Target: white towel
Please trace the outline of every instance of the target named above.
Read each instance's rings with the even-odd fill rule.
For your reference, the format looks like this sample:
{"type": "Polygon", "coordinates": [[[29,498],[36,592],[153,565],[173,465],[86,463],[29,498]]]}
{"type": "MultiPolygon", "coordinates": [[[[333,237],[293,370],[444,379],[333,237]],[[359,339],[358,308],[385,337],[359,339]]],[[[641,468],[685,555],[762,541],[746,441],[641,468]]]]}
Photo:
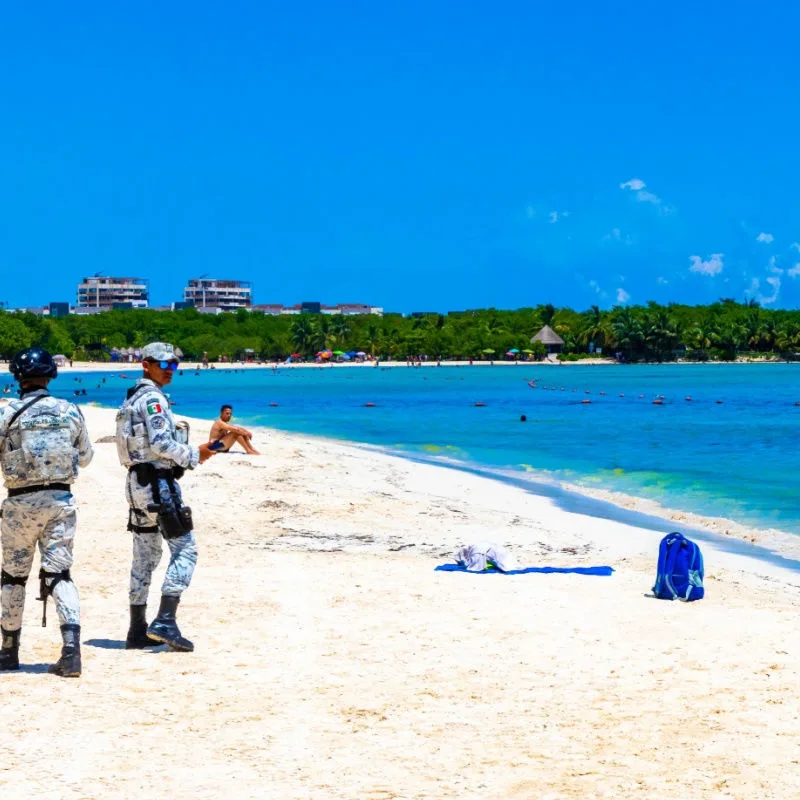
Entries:
{"type": "Polygon", "coordinates": [[[518,565],[512,555],[502,546],[486,542],[481,542],[461,547],[456,555],[457,563],[464,565],[468,571],[479,572],[486,570],[488,561],[493,562],[499,570],[505,572],[518,569],[518,565]]]}

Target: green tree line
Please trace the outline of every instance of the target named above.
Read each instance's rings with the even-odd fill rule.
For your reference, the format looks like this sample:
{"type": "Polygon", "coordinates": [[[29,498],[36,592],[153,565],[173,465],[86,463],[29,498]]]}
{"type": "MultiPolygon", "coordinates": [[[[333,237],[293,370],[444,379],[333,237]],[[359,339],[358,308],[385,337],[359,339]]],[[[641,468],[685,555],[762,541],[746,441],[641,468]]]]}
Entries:
{"type": "Polygon", "coordinates": [[[513,310],[484,309],[407,318],[397,314],[352,316],[310,314],[273,316],[244,310],[216,315],[200,314],[195,308],[178,311],[122,310],[90,315],[53,318],[24,313],[0,311],[0,354],[7,359],[22,348],[34,345],[80,360],[109,360],[112,349],[137,348],[153,340],[170,341],[181,348],[187,360],[199,360],[205,352],[212,361],[224,355],[233,360],[250,350],[257,359],[282,359],[295,352],[307,358],[324,349],[348,351],[361,350],[382,359],[404,359],[425,353],[429,358],[460,359],[498,357],[513,349],[543,352],[530,344],[531,337],[547,323],[564,339],[563,358],[581,358],[600,347],[604,355],[618,356],[627,361],[665,361],[679,357],[699,360],[732,359],[743,353],[791,356],[800,349],[800,311],[762,308],[753,302],[742,304],[728,298],[707,306],[670,305],[618,306],[606,311],[594,306],[581,312],[548,304],[513,310]]]}

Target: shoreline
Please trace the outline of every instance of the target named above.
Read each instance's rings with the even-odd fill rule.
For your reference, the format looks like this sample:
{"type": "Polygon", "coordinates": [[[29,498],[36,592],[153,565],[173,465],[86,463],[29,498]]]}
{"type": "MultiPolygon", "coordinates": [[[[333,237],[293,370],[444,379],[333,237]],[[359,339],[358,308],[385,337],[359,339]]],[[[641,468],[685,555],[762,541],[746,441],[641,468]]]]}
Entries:
{"type": "MultiPolygon", "coordinates": [[[[657,362],[620,363],[613,359],[597,358],[588,358],[575,361],[512,361],[502,360],[488,361],[480,360],[444,361],[439,366],[435,359],[422,362],[412,367],[405,361],[382,361],[377,364],[378,369],[454,367],[458,368],[485,367],[571,367],[575,366],[590,367],[638,367],[712,366],[755,364],[789,365],[799,363],[782,359],[738,359],[734,361],[696,361],[684,360],[657,362]]],[[[353,368],[358,369],[376,369],[376,362],[353,363],[349,362],[319,363],[315,362],[293,363],[258,363],[216,362],[207,369],[201,367],[199,371],[260,370],[353,368]]],[[[60,373],[100,372],[105,373],[139,373],[141,362],[74,362],[73,366],[58,367],[60,373]]],[[[197,362],[183,360],[181,364],[181,370],[196,371],[197,362]]]]}
{"type": "MultiPolygon", "coordinates": [[[[745,524],[729,518],[713,516],[665,505],[651,498],[606,488],[597,488],[555,478],[547,471],[530,468],[523,471],[503,469],[444,456],[404,450],[387,445],[378,445],[351,439],[340,439],[324,435],[254,424],[249,427],[266,438],[277,435],[296,439],[298,443],[311,442],[383,455],[410,463],[418,463],[474,475],[505,485],[516,486],[539,497],[564,499],[565,505],[572,508],[579,507],[582,501],[596,501],[594,512],[605,506],[602,518],[612,522],[624,524],[632,516],[639,517],[648,529],[661,531],[662,536],[677,526],[688,535],[719,537],[718,546],[728,539],[768,551],[761,557],[766,561],[777,559],[800,560],[800,535],[772,527],[764,528],[745,524]]],[[[187,421],[193,428],[210,429],[211,422],[182,414],[176,409],[176,417],[187,421]]],[[[113,411],[111,407],[91,402],[80,406],[113,411]]]]}
{"type": "MultiPolygon", "coordinates": [[[[267,440],[279,437],[295,447],[320,446],[335,452],[372,454],[403,463],[453,471],[519,491],[552,504],[558,512],[627,528],[632,528],[660,538],[676,528],[717,552],[744,559],[765,569],[777,568],[775,575],[796,573],[795,578],[800,582],[800,536],[773,528],[763,529],[748,526],[726,518],[706,516],[692,512],[666,507],[654,500],[611,490],[592,488],[550,477],[546,472],[534,470],[517,473],[459,461],[445,456],[429,456],[397,450],[390,447],[253,424],[254,439],[267,440]]],[[[189,423],[193,430],[203,430],[211,425],[209,421],[176,413],[176,417],[189,423]]],[[[247,457],[238,449],[225,455],[247,457]]]]}
{"type": "Polygon", "coordinates": [[[518,488],[535,496],[551,500],[567,513],[600,518],[611,523],[636,526],[664,535],[678,527],[689,538],[693,536],[717,549],[726,550],[761,561],[765,564],[795,561],[800,578],[800,536],[775,528],[756,528],[725,517],[714,517],[666,506],[652,499],[607,489],[598,489],[554,478],[546,472],[534,469],[522,471],[503,470],[457,460],[446,456],[433,456],[350,440],[342,440],[314,434],[291,432],[265,426],[253,426],[254,431],[275,432],[302,440],[306,439],[379,454],[409,462],[448,469],[518,488]]]}

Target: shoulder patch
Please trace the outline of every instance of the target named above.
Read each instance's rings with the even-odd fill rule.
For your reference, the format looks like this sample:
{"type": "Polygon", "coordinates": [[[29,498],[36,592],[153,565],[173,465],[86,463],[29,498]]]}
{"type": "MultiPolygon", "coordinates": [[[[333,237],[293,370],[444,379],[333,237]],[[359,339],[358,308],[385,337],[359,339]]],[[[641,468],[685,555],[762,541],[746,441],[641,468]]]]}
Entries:
{"type": "Polygon", "coordinates": [[[164,410],[161,405],[160,401],[154,399],[147,402],[146,407],[148,415],[161,414],[164,410]]]}

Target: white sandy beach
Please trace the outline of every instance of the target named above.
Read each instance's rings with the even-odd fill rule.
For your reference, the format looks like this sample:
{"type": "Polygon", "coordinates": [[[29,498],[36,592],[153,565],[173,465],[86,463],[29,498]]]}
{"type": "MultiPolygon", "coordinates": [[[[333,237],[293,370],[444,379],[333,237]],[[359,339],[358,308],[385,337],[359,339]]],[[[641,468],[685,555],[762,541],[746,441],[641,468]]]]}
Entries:
{"type": "MultiPolygon", "coordinates": [[[[74,575],[82,596],[84,675],[73,682],[45,674],[61,643],[53,609],[48,629],[41,629],[35,572],[30,580],[21,652],[25,670],[0,676],[4,718],[0,782],[1,798],[243,798],[383,800],[398,798],[787,798],[800,798],[800,574],[705,545],[707,599],[691,605],[648,598],[660,534],[565,512],[548,500],[488,479],[329,441],[259,429],[253,442],[265,455],[219,454],[181,482],[196,521],[201,554],[194,581],[181,606],[178,621],[197,647],[194,653],[124,651],[130,545],[122,478],[113,443],[102,443],[74,489],[81,506],[74,575]],[[507,545],[524,566],[613,566],[611,578],[577,574],[475,575],[435,571],[460,545],[484,539],[507,545]]],[[[113,410],[84,408],[93,440],[113,434],[113,410]]],[[[193,439],[204,441],[209,424],[193,423],[193,439]]]]}

